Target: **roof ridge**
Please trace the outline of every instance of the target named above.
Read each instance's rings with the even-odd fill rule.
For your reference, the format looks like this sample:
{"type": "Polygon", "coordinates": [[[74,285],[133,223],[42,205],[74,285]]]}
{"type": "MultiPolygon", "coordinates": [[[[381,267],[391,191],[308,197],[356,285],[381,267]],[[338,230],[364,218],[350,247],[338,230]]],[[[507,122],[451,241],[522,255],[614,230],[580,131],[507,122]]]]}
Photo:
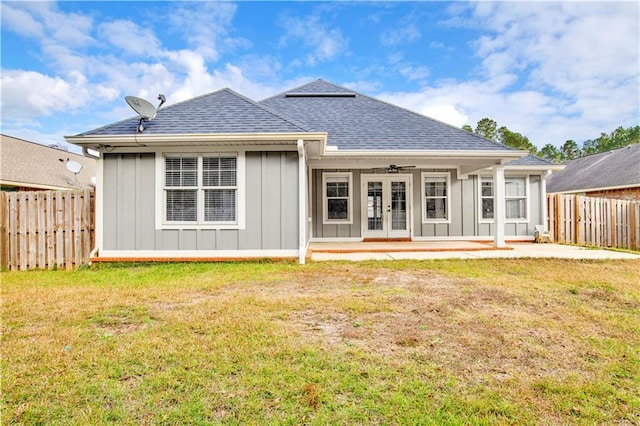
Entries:
{"type": "Polygon", "coordinates": [[[303,124],[299,123],[283,114],[275,111],[267,107],[262,105],[255,101],[229,88],[224,88],[224,90],[251,104],[276,117],[285,121],[294,126],[299,128],[305,132],[312,132],[312,130],[303,124]]]}

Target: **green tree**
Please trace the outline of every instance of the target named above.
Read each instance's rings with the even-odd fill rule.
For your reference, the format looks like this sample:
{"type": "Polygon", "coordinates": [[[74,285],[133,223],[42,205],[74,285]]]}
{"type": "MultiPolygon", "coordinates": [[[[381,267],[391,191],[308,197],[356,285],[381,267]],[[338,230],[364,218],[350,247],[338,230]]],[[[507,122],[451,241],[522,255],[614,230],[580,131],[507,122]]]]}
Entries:
{"type": "Polygon", "coordinates": [[[537,147],[530,142],[528,138],[519,133],[511,131],[505,126],[501,126],[497,131],[498,141],[507,146],[509,146],[519,150],[529,151],[530,153],[535,155],[537,152],[537,147]]]}
{"type": "Polygon", "coordinates": [[[491,119],[485,117],[478,121],[475,131],[475,133],[488,139],[497,140],[497,122],[491,119]]]}
{"type": "Polygon", "coordinates": [[[567,140],[561,147],[562,158],[564,161],[568,160],[572,160],[581,156],[581,151],[576,142],[572,140],[567,140]]]}
{"type": "Polygon", "coordinates": [[[562,162],[563,158],[562,153],[555,145],[549,143],[544,146],[538,153],[539,157],[551,162],[558,163],[562,162]]]}
{"type": "Polygon", "coordinates": [[[468,132],[472,133],[474,132],[472,127],[468,124],[466,124],[462,126],[462,129],[468,132]]]}

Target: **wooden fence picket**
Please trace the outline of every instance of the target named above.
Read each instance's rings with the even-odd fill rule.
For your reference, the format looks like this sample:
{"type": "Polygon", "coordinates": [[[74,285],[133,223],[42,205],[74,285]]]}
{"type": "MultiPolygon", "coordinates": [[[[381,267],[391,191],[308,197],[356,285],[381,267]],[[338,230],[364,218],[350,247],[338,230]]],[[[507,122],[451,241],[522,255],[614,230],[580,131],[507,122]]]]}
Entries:
{"type": "Polygon", "coordinates": [[[547,194],[547,206],[548,228],[554,241],[564,243],[581,244],[605,247],[612,247],[636,250],[640,250],[640,201],[622,200],[609,199],[560,194],[547,194]]]}
{"type": "Polygon", "coordinates": [[[4,192],[0,193],[0,209],[2,218],[0,224],[0,267],[11,270],[42,269],[62,268],[71,269],[88,262],[94,239],[94,195],[90,190],[83,191],[54,191],[4,192]]]}

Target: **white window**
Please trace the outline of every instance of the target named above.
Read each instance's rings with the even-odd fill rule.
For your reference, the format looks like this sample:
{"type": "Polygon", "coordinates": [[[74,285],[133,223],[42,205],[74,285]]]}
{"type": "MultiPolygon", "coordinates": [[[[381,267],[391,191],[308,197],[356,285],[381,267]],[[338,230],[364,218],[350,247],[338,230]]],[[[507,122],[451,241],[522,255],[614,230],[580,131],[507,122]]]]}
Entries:
{"type": "Polygon", "coordinates": [[[160,225],[183,225],[187,227],[191,225],[230,226],[238,227],[241,218],[240,203],[241,199],[240,194],[241,158],[235,153],[195,154],[181,154],[165,153],[161,158],[159,177],[162,183],[161,190],[162,207],[160,211],[161,217],[160,225]]]}
{"type": "Polygon", "coordinates": [[[527,179],[524,177],[505,177],[505,218],[508,220],[527,220],[527,179]]]}
{"type": "Polygon", "coordinates": [[[450,173],[440,173],[422,172],[422,223],[450,223],[450,173]]]}
{"type": "Polygon", "coordinates": [[[352,173],[335,173],[323,173],[323,223],[328,224],[352,224],[352,173]]]}
{"type": "Polygon", "coordinates": [[[480,185],[481,207],[481,220],[492,220],[494,217],[494,185],[492,177],[481,177],[480,185]]]}
{"type": "MultiPolygon", "coordinates": [[[[505,176],[505,219],[511,222],[528,221],[528,199],[527,197],[529,184],[527,176],[505,176]]],[[[479,178],[480,192],[480,209],[481,213],[480,222],[493,222],[494,216],[494,182],[493,177],[482,176],[479,178]]]]}

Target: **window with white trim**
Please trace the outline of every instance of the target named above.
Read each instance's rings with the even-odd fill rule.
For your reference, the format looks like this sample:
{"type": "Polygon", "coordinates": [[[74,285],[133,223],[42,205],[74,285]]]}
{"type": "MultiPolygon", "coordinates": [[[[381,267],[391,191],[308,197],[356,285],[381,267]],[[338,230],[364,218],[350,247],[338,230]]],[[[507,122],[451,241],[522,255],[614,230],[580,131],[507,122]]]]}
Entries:
{"type": "Polygon", "coordinates": [[[323,223],[328,224],[334,223],[347,224],[352,223],[352,173],[345,173],[331,172],[329,173],[323,173],[323,223]]]}
{"type": "MultiPolygon", "coordinates": [[[[527,197],[528,187],[528,180],[526,176],[505,176],[505,219],[508,221],[526,221],[528,217],[527,197]]],[[[480,183],[480,197],[481,221],[493,222],[494,216],[494,202],[495,190],[493,177],[485,176],[481,176],[479,181],[480,183]]]]}
{"type": "Polygon", "coordinates": [[[164,159],[164,221],[168,223],[201,224],[237,224],[238,210],[238,188],[237,181],[238,163],[236,154],[185,154],[181,155],[167,154],[164,159]]]}
{"type": "Polygon", "coordinates": [[[494,185],[492,177],[481,177],[480,187],[481,203],[481,219],[486,220],[492,220],[494,217],[494,185]]]}
{"type": "Polygon", "coordinates": [[[505,219],[521,219],[523,220],[527,218],[527,186],[525,177],[505,177],[505,219]]]}
{"type": "Polygon", "coordinates": [[[436,222],[449,222],[450,202],[450,173],[440,173],[422,172],[422,218],[423,223],[436,222]]]}

